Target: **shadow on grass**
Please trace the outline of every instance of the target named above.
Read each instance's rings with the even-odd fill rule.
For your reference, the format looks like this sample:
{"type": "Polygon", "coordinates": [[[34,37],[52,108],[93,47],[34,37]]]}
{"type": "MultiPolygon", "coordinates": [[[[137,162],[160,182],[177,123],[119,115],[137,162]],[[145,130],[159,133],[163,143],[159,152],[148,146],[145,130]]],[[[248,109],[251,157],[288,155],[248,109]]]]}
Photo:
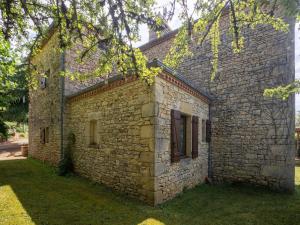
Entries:
{"type": "MultiPolygon", "coordinates": [[[[203,224],[207,225],[230,224],[260,224],[264,225],[271,224],[300,224],[300,187],[296,186],[296,191],[293,195],[281,194],[267,191],[263,189],[240,186],[231,186],[227,185],[215,186],[201,185],[180,195],[175,199],[157,207],[151,207],[125,196],[117,194],[104,187],[75,176],[67,177],[60,177],[56,175],[54,169],[31,159],[19,161],[0,161],[0,208],[0,220],[16,224],[110,224],[134,225],[139,224],[203,224]]],[[[300,173],[300,166],[297,170],[298,177],[300,173]]]]}

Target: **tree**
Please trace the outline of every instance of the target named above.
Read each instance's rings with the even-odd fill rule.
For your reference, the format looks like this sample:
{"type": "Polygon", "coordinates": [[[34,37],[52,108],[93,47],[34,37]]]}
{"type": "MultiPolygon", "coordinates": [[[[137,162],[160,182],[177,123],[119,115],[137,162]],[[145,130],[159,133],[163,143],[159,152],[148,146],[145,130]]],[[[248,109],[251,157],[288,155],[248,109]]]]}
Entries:
{"type": "MultiPolygon", "coordinates": [[[[34,55],[39,48],[40,40],[46,36],[48,26],[53,23],[59,33],[60,49],[70,48],[74,44],[79,42],[84,48],[78,58],[80,60],[96,51],[101,51],[96,70],[98,76],[110,73],[114,68],[119,72],[124,74],[133,71],[148,82],[152,83],[152,77],[160,71],[156,68],[147,68],[147,59],[139,49],[133,47],[133,43],[139,39],[139,25],[145,24],[159,32],[164,28],[163,20],[157,10],[154,0],[45,0],[1,0],[0,5],[1,16],[0,21],[1,25],[0,38],[15,43],[16,48],[24,45],[24,40],[30,39],[30,42],[26,41],[29,55],[34,55]]],[[[246,27],[254,28],[260,24],[267,24],[272,26],[277,30],[288,32],[288,27],[282,18],[277,17],[275,12],[280,8],[284,10],[287,15],[295,17],[299,15],[299,5],[297,0],[195,0],[190,8],[187,0],[171,0],[169,10],[164,11],[163,19],[170,20],[174,15],[175,9],[180,9],[179,17],[183,25],[177,34],[174,44],[164,62],[171,67],[176,67],[184,57],[190,54],[189,42],[194,41],[201,44],[206,40],[210,41],[213,54],[212,71],[212,80],[217,70],[218,52],[220,41],[219,22],[224,11],[229,10],[229,31],[233,38],[232,45],[234,52],[239,53],[243,47],[244,39],[241,30],[246,27]]]]}
{"type": "Polygon", "coordinates": [[[27,98],[28,94],[28,89],[26,73],[26,66],[17,66],[16,60],[17,58],[11,50],[9,43],[3,39],[2,40],[0,35],[0,135],[6,139],[8,135],[8,128],[3,121],[27,122],[28,106],[28,101],[22,101],[27,98]]]}
{"type": "Polygon", "coordinates": [[[6,102],[2,102],[2,110],[0,110],[0,120],[21,123],[27,123],[28,119],[28,109],[29,101],[28,103],[29,95],[28,97],[29,92],[28,90],[27,67],[23,65],[16,66],[16,73],[11,78],[11,80],[14,84],[13,88],[7,89],[3,94],[5,101],[6,102]]]}
{"type": "Polygon", "coordinates": [[[6,92],[12,89],[16,86],[15,82],[13,81],[13,77],[15,73],[15,59],[13,54],[11,50],[10,51],[10,46],[8,42],[2,38],[1,33],[0,34],[0,111],[4,109],[7,105],[10,100],[11,100],[10,96],[6,96],[6,92]]]}

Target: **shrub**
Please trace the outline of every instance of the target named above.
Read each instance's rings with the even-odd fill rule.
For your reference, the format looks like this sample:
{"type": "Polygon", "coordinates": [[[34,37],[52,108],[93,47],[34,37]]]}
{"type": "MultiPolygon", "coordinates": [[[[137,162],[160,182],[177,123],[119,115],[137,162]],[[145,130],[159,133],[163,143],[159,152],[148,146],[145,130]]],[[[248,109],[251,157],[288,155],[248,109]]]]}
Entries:
{"type": "Polygon", "coordinates": [[[8,137],[8,126],[3,122],[5,121],[0,120],[0,136],[1,138],[6,140],[8,137]]]}
{"type": "Polygon", "coordinates": [[[66,146],[64,149],[64,155],[60,162],[59,161],[58,170],[58,175],[62,176],[66,176],[68,174],[73,172],[73,164],[72,153],[72,149],[75,143],[75,135],[72,133],[70,133],[67,140],[68,141],[66,146]]]}

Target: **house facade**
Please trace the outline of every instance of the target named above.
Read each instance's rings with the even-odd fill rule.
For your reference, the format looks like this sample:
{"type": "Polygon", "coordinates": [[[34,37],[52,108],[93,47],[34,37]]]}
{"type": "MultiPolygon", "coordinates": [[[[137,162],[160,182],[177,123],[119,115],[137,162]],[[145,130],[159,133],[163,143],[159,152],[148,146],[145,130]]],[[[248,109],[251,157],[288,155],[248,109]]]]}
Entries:
{"type": "Polygon", "coordinates": [[[161,67],[162,71],[155,79],[154,85],[149,86],[135,76],[124,77],[117,75],[108,79],[98,78],[83,82],[70,80],[59,75],[60,71],[69,70],[73,71],[90,70],[94,67],[93,60],[89,60],[82,65],[75,64],[74,58],[76,51],[71,49],[63,53],[58,52],[57,34],[53,31],[45,42],[40,53],[32,59],[41,75],[39,88],[30,90],[29,135],[29,155],[56,165],[62,157],[68,134],[74,134],[76,141],[72,150],[75,172],[85,177],[152,204],[159,204],[174,197],[184,189],[193,187],[209,178],[216,182],[240,182],[266,186],[278,190],[294,191],[294,96],[290,97],[287,101],[263,97],[263,89],[286,84],[294,80],[294,22],[289,20],[291,28],[289,33],[281,33],[268,26],[261,26],[255,30],[245,30],[245,49],[238,55],[232,53],[230,49],[231,40],[226,33],[226,23],[222,21],[222,43],[220,47],[219,69],[215,80],[211,81],[211,55],[209,42],[203,46],[191,45],[193,56],[186,58],[175,72],[161,63],[170,47],[177,31],[171,31],[158,38],[154,38],[148,43],[140,47],[154,67],[161,67]]]}

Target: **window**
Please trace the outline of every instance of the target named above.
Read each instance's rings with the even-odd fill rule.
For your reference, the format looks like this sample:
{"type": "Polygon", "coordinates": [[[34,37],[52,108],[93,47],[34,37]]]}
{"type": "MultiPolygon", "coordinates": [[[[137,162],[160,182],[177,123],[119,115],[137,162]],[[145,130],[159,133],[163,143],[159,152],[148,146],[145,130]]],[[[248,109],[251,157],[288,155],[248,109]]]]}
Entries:
{"type": "Polygon", "coordinates": [[[90,123],[90,139],[89,144],[92,145],[96,145],[97,143],[96,137],[97,133],[97,121],[95,120],[91,120],[90,123]]]}
{"type": "Polygon", "coordinates": [[[46,71],[44,75],[40,78],[40,85],[41,89],[45,89],[47,86],[47,81],[50,76],[50,69],[46,71]]]}
{"type": "Polygon", "coordinates": [[[185,115],[181,114],[180,122],[179,137],[179,149],[180,157],[182,157],[186,156],[186,148],[187,132],[187,117],[185,115]]]}
{"type": "Polygon", "coordinates": [[[43,144],[49,143],[49,127],[45,127],[47,128],[40,128],[40,142],[43,144]]]}
{"type": "Polygon", "coordinates": [[[171,161],[174,162],[180,161],[180,159],[185,157],[192,156],[192,158],[196,158],[198,155],[198,117],[188,115],[176,110],[172,110],[171,113],[171,161]]]}
{"type": "Polygon", "coordinates": [[[206,120],[202,120],[202,142],[206,142],[206,120]]]}
{"type": "Polygon", "coordinates": [[[46,127],[45,130],[45,143],[49,143],[49,127],[46,127]]]}
{"type": "Polygon", "coordinates": [[[211,121],[209,120],[202,120],[202,142],[205,142],[210,143],[211,139],[211,121]]]}
{"type": "Polygon", "coordinates": [[[40,128],[40,143],[45,144],[45,129],[44,128],[40,128]]]}

